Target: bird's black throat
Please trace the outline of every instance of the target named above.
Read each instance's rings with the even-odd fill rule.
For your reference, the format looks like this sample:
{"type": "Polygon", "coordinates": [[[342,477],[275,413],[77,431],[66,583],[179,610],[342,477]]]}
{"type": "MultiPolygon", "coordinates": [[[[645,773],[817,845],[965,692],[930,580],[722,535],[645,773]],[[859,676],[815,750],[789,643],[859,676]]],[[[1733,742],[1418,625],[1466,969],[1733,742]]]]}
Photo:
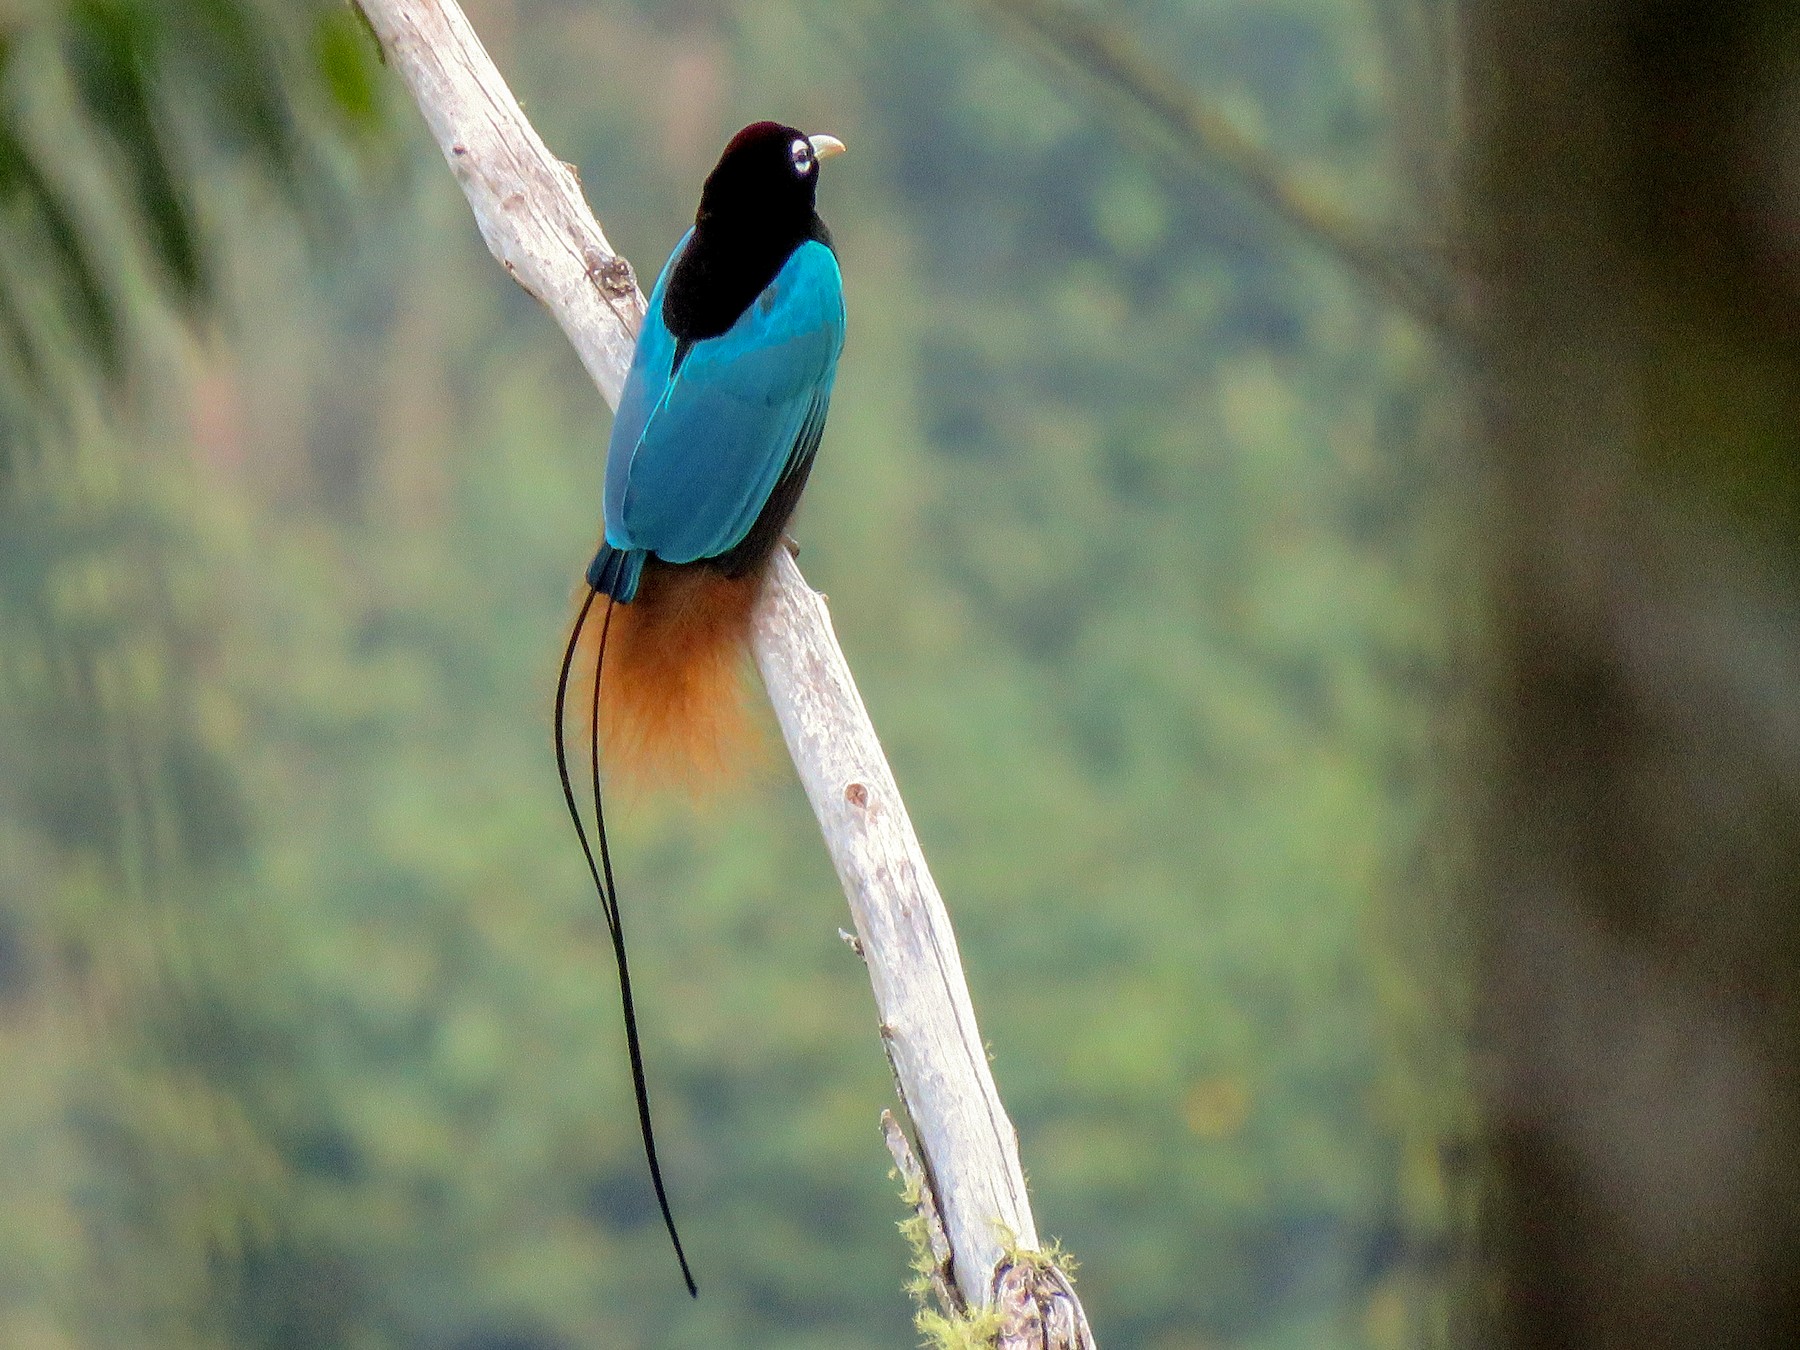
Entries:
{"type": "Polygon", "coordinates": [[[772,281],[796,248],[809,239],[831,246],[830,233],[816,212],[810,212],[802,228],[768,229],[765,225],[725,220],[699,222],[672,270],[663,303],[663,319],[678,343],[677,363],[692,343],[725,334],[772,281]]]}
{"type": "Polygon", "coordinates": [[[731,141],[704,185],[694,230],[670,274],[663,301],[663,320],[677,341],[677,364],[692,343],[725,334],[775,277],[795,249],[810,239],[832,246],[829,232],[815,210],[817,167],[798,175],[790,157],[791,146],[805,137],[797,129],[769,121],[746,127],[731,141]]]}

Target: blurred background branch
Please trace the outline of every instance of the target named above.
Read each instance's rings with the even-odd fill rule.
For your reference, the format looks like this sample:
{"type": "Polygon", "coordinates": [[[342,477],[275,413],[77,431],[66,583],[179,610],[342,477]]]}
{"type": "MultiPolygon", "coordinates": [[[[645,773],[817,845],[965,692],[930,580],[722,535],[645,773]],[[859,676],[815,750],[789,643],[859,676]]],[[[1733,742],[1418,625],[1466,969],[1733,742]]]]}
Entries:
{"type": "MultiPolygon", "coordinates": [[[[1290,232],[1337,263],[1362,286],[1444,338],[1462,342],[1469,334],[1456,276],[1422,249],[1399,251],[1369,223],[1353,218],[1284,164],[1190,82],[1156,61],[1116,18],[1103,19],[1067,0],[974,0],[978,6],[996,13],[1040,55],[1088,83],[1118,115],[1122,126],[1159,156],[1173,151],[1205,172],[1217,174],[1262,206],[1290,232]]],[[[1442,7],[1431,0],[1392,0],[1374,6],[1384,20],[1396,63],[1412,80],[1415,61],[1431,56],[1443,63],[1448,44],[1431,23],[1442,7]]],[[[1408,150],[1435,203],[1442,203],[1442,171],[1448,139],[1441,129],[1416,116],[1397,119],[1408,130],[1408,150]]],[[[1427,66],[1424,80],[1431,85],[1444,77],[1427,66]]]]}

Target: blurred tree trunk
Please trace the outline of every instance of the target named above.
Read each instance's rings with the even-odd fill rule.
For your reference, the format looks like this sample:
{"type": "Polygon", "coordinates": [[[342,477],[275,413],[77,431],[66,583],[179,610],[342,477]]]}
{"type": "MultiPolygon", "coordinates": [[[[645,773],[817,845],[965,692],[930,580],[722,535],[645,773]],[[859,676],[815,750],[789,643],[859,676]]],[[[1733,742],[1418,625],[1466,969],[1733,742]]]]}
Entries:
{"type": "Polygon", "coordinates": [[[1488,365],[1500,658],[1491,707],[1496,744],[1483,1000],[1490,1118],[1502,1186],[1492,1225],[1503,1293],[1497,1340],[1516,1346],[1788,1345],[1800,1328],[1800,638],[1795,580],[1800,555],[1800,16],[1791,0],[1741,0],[1734,4],[1483,0],[1472,12],[1466,60],[1474,165],[1468,216],[1488,365]]]}

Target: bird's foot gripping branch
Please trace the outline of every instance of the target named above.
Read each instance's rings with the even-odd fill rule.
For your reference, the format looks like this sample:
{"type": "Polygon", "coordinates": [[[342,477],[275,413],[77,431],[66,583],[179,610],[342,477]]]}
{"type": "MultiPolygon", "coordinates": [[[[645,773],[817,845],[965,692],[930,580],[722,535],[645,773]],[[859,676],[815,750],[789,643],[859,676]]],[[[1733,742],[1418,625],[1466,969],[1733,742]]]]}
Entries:
{"type": "Polygon", "coordinates": [[[881,1129],[896,1167],[889,1175],[901,1182],[901,1199],[911,1212],[898,1226],[911,1251],[914,1277],[907,1286],[916,1303],[915,1325],[931,1350],[1094,1350],[1092,1333],[1073,1287],[1074,1260],[1055,1241],[1043,1248],[1024,1248],[1003,1224],[995,1223],[1003,1255],[994,1269],[986,1303],[972,1308],[958,1288],[953,1273],[955,1253],[943,1226],[933,1188],[906,1135],[891,1111],[881,1112],[881,1129]]]}

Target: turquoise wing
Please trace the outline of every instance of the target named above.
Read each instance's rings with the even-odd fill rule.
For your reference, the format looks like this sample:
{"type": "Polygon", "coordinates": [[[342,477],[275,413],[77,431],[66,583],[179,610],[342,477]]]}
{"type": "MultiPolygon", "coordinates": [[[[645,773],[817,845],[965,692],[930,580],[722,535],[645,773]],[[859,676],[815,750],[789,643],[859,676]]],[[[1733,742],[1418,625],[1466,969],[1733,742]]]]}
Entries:
{"type": "Polygon", "coordinates": [[[844,337],[845,319],[841,277],[835,257],[826,245],[809,240],[796,249],[772,281],[726,334],[694,343],[677,361],[677,344],[662,320],[662,300],[676,251],[653,292],[609,447],[606,489],[606,542],[617,550],[641,550],[676,563],[718,556],[744,540],[778,485],[805,467],[818,442],[844,337]]]}

